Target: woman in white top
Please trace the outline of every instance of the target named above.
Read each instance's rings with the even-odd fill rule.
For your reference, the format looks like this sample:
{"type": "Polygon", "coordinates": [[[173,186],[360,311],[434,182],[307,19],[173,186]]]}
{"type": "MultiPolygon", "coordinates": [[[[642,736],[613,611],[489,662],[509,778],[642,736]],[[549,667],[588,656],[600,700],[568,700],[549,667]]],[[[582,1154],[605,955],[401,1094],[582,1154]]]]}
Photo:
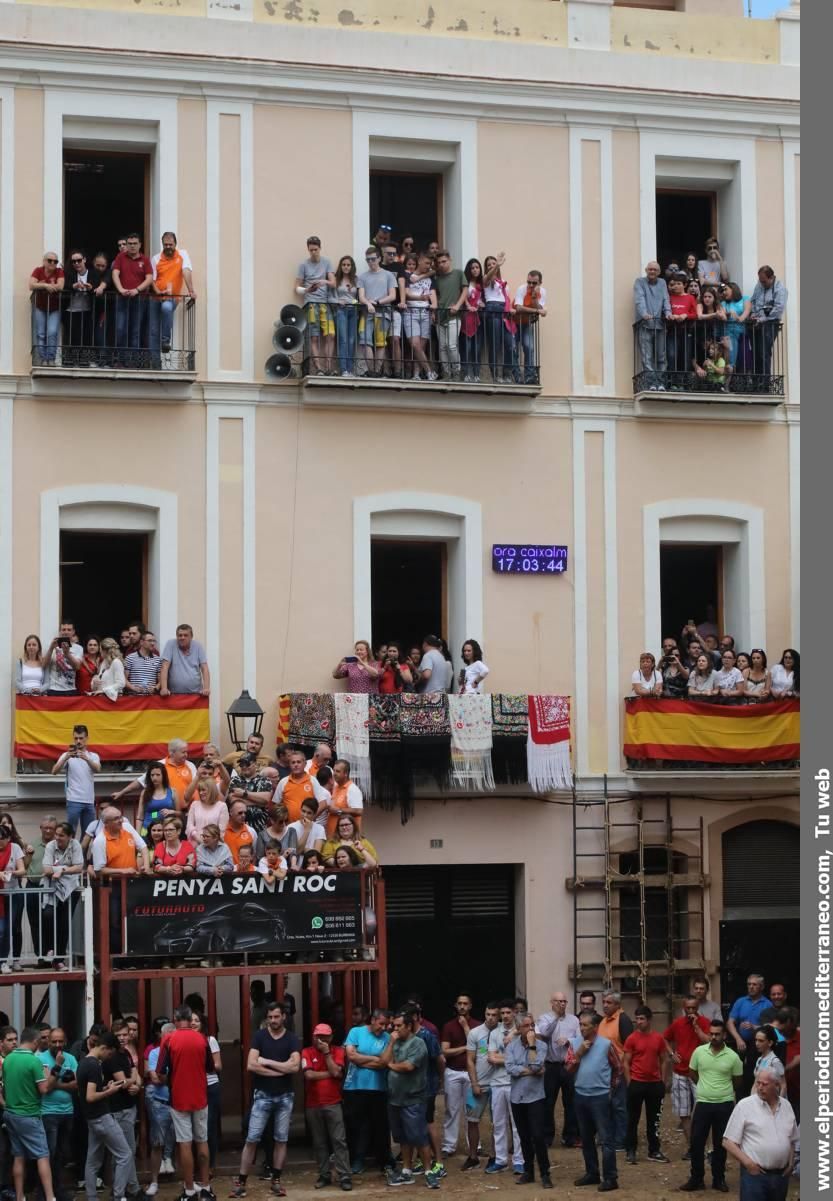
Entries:
{"type": "Polygon", "coordinates": [[[481,693],[483,680],[489,673],[489,669],[483,660],[483,652],[478,642],[474,640],[467,640],[462,647],[462,657],[464,665],[459,674],[460,693],[481,693]]]}
{"type": "Polygon", "coordinates": [[[104,638],[100,644],[101,658],[98,675],[92,679],[92,692],[105,694],[114,703],[124,691],[125,683],[125,676],[121,653],[118,643],[113,638],[104,638]]]}
{"type": "MultiPolygon", "coordinates": [[[[425,351],[430,348],[431,324],[431,311],[436,311],[438,302],[436,290],[433,285],[433,275],[430,256],[424,253],[418,256],[416,270],[408,271],[407,261],[405,274],[399,279],[400,305],[405,307],[403,322],[405,336],[409,346],[412,377],[418,379],[422,370],[427,380],[432,381],[438,379],[425,351]]],[[[408,376],[408,367],[406,363],[406,379],[408,376]]]]}
{"type": "Polygon", "coordinates": [[[35,694],[40,694],[46,691],[45,673],[42,662],[43,655],[41,642],[38,636],[33,634],[28,636],[25,640],[22,658],[18,659],[17,663],[15,685],[17,693],[30,695],[35,694]]]}
{"type": "Polygon", "coordinates": [[[776,1049],[779,1039],[774,1027],[768,1023],[756,1028],[755,1035],[755,1048],[758,1054],[754,1070],[755,1078],[761,1070],[771,1071],[778,1079],[781,1096],[786,1096],[785,1065],[778,1055],[776,1049]]]}
{"type": "Polygon", "coordinates": [[[514,344],[514,326],[509,315],[512,308],[508,284],[502,279],[501,268],[505,261],[505,252],[501,251],[497,256],[487,256],[484,262],[483,296],[485,312],[485,324],[487,351],[493,383],[511,382],[515,367],[514,344]]]}
{"type": "Polygon", "coordinates": [[[796,696],[800,695],[800,657],[799,652],[791,648],[786,648],[779,663],[774,666],[771,672],[771,689],[773,697],[779,698],[796,696]]]}
{"type": "Polygon", "coordinates": [[[715,694],[715,674],[710,656],[700,652],[697,658],[695,665],[690,673],[688,681],[688,694],[693,697],[710,696],[715,694]]]}
{"type": "Polygon", "coordinates": [[[749,670],[745,675],[745,694],[748,700],[764,701],[769,699],[771,694],[771,677],[767,665],[766,653],[761,648],[753,648],[750,654],[751,665],[749,670]]]}
{"type": "Polygon", "coordinates": [[[744,696],[745,682],[743,675],[737,668],[734,652],[727,649],[722,654],[722,669],[715,674],[715,687],[718,695],[727,698],[739,698],[744,696]]]}
{"type": "Polygon", "coordinates": [[[655,656],[649,652],[643,652],[640,656],[639,669],[632,674],[632,693],[637,696],[661,696],[663,689],[663,679],[661,673],[656,670],[656,663],[655,656]]]}

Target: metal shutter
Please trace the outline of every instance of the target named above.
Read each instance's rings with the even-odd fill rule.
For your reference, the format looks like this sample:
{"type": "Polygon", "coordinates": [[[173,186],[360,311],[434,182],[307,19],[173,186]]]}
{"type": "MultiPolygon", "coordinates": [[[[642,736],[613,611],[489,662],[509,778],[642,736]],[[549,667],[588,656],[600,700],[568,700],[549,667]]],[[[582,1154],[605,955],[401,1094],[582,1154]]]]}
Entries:
{"type": "Polygon", "coordinates": [[[798,917],[800,873],[799,844],[799,829],[796,825],[775,821],[754,821],[731,829],[723,834],[723,920],[739,920],[798,917]]]}

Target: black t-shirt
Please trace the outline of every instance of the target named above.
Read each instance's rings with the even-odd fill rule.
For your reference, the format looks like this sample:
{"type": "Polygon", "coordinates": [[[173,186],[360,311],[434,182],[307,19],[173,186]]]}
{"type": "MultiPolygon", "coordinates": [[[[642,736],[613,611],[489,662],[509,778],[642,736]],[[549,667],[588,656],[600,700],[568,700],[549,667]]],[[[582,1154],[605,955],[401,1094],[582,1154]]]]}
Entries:
{"type": "Polygon", "coordinates": [[[111,1112],[111,1099],[105,1099],[91,1103],[86,1100],[87,1084],[93,1082],[99,1091],[104,1087],[104,1078],[102,1065],[97,1058],[87,1054],[80,1060],[76,1074],[79,1106],[83,1117],[88,1121],[105,1116],[111,1112]]]}
{"type": "MultiPolygon", "coordinates": [[[[262,1058],[279,1062],[286,1062],[294,1052],[300,1053],[302,1049],[301,1042],[295,1034],[285,1031],[280,1038],[274,1039],[265,1028],[256,1032],[252,1039],[252,1046],[262,1058]]],[[[292,1073],[279,1076],[270,1077],[254,1075],[254,1087],[270,1095],[276,1095],[292,1092],[294,1087],[292,1073]]]]}
{"type": "MultiPolygon", "coordinates": [[[[129,1053],[119,1050],[102,1063],[103,1075],[105,1083],[115,1078],[117,1072],[122,1072],[127,1079],[131,1079],[133,1068],[133,1063],[129,1053]]],[[[111,1112],[118,1112],[137,1107],[137,1096],[129,1093],[126,1088],[122,1089],[115,1093],[109,1103],[111,1112]]]]}

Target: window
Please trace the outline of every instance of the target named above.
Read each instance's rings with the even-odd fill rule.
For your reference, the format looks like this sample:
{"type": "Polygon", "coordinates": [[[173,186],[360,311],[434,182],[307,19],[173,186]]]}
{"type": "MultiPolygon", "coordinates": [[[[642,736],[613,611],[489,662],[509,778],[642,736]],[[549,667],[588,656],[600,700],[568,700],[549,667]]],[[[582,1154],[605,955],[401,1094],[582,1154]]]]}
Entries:
{"type": "Polygon", "coordinates": [[[130,232],[138,232],[147,251],[149,244],[149,213],[150,155],[146,153],[133,153],[72,148],[65,144],[63,162],[64,192],[64,263],[68,261],[70,251],[75,248],[85,251],[89,262],[98,250],[105,250],[111,262],[116,255],[118,239],[130,232]]]}
{"type": "Polygon", "coordinates": [[[719,545],[679,545],[663,543],[660,548],[660,576],[662,625],[663,637],[672,636],[679,640],[682,629],[692,618],[697,625],[703,622],[713,622],[720,632],[724,630],[722,607],[723,569],[723,547],[719,545]]]}
{"type": "Polygon", "coordinates": [[[425,634],[445,635],[447,614],[446,597],[447,554],[445,543],[424,541],[396,541],[374,538],[371,547],[372,641],[374,648],[388,639],[397,639],[405,655],[411,646],[421,646],[425,634]]]}
{"type": "Polygon", "coordinates": [[[657,258],[663,268],[675,261],[682,269],[685,265],[685,256],[690,252],[694,252],[699,260],[704,257],[704,245],[708,237],[719,236],[717,225],[717,193],[713,191],[688,191],[666,188],[658,188],[656,198],[656,234],[657,258]]]}
{"type": "Polygon", "coordinates": [[[443,241],[442,206],[442,175],[432,172],[419,172],[370,170],[370,235],[374,234],[381,224],[390,224],[393,229],[393,238],[399,245],[403,237],[410,234],[415,239],[415,249],[425,248],[431,240],[443,241]]]}
{"type": "Polygon", "coordinates": [[[121,630],[134,620],[147,620],[147,577],[148,535],[144,533],[110,533],[68,530],[64,529],[60,535],[60,558],[61,612],[74,620],[79,634],[83,640],[90,636],[101,638],[109,635],[118,639],[121,630]]]}

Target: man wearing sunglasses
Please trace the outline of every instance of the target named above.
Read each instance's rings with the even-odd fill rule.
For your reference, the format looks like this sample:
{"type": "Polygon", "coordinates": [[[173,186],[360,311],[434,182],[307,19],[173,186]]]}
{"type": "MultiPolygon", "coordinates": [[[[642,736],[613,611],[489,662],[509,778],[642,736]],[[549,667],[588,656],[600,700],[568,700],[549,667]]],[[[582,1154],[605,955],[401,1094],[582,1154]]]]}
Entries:
{"type": "Polygon", "coordinates": [[[379,251],[380,259],[383,257],[384,247],[392,240],[392,226],[385,224],[380,224],[377,229],[372,241],[379,251]]]}
{"type": "Polygon", "coordinates": [[[60,326],[60,294],[64,286],[64,273],[54,250],[44,253],[42,265],[32,271],[29,282],[29,289],[33,298],[34,332],[34,365],[54,366],[57,355],[58,337],[60,326]]]}
{"type": "Polygon", "coordinates": [[[97,366],[92,360],[93,346],[93,315],[94,297],[100,296],[106,288],[106,283],[100,273],[92,266],[88,266],[85,254],[79,250],[73,250],[70,255],[70,265],[66,274],[65,289],[69,294],[63,314],[64,329],[62,363],[66,366],[80,367],[97,366]]]}

